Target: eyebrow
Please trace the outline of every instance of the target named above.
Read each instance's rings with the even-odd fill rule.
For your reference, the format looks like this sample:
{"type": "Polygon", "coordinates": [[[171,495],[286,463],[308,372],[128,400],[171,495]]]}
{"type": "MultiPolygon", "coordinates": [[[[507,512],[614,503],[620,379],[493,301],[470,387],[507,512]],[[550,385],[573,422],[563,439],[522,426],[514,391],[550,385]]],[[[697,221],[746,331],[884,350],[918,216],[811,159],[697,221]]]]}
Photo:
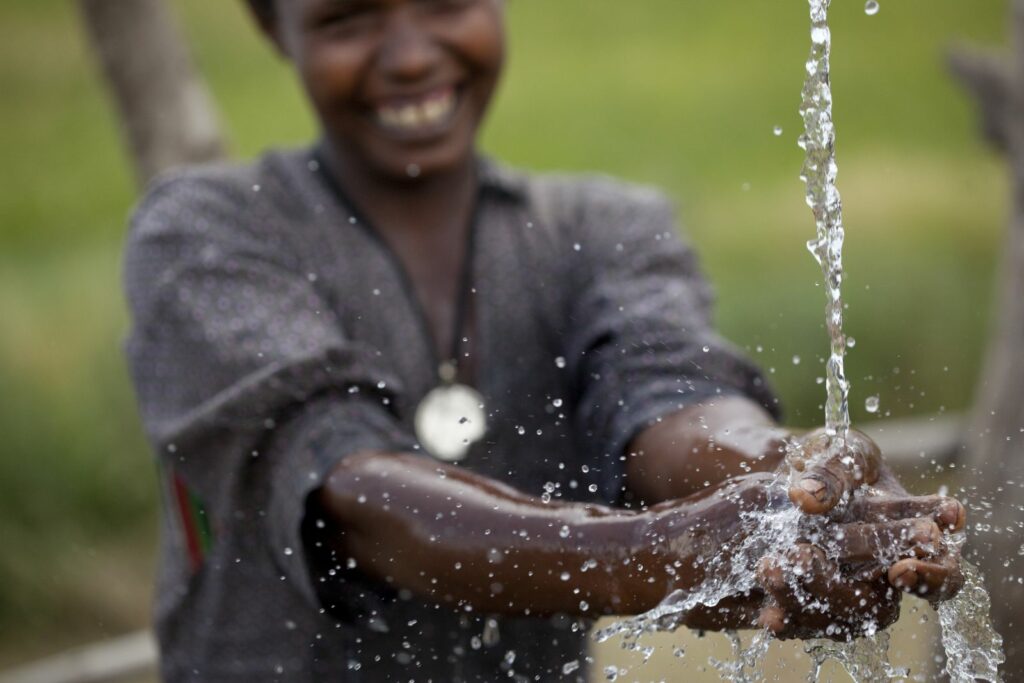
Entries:
{"type": "Polygon", "coordinates": [[[339,9],[346,9],[356,7],[367,6],[377,4],[377,0],[314,0],[305,4],[302,14],[306,17],[316,17],[326,12],[339,9]]]}

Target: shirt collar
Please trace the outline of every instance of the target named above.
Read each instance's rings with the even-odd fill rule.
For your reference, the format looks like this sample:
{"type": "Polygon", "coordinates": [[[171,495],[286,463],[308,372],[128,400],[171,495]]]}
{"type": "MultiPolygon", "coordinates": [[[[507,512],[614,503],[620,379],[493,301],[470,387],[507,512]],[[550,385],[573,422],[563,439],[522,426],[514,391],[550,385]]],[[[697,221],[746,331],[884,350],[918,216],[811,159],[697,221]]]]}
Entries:
{"type": "MultiPolygon", "coordinates": [[[[479,183],[482,190],[495,192],[500,195],[516,200],[524,200],[526,193],[526,180],[523,174],[495,161],[488,156],[481,154],[476,154],[476,163],[479,183]]],[[[315,159],[326,153],[326,142],[322,139],[316,142],[309,151],[310,156],[315,159]]]]}
{"type": "Polygon", "coordinates": [[[482,190],[492,190],[513,199],[521,199],[525,196],[526,186],[525,178],[522,174],[503,165],[484,155],[478,155],[477,162],[478,177],[482,190]]]}

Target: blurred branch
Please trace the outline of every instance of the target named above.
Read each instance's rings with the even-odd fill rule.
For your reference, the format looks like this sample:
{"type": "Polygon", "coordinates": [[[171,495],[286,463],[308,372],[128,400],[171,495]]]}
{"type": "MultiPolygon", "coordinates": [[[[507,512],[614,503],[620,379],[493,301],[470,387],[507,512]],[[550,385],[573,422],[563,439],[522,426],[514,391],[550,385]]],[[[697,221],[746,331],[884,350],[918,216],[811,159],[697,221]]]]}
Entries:
{"type": "Polygon", "coordinates": [[[1012,84],[1008,62],[1003,55],[986,52],[973,48],[961,47],[952,51],[948,60],[950,71],[973,96],[979,106],[983,133],[994,146],[1003,151],[1008,149],[1008,132],[1009,118],[1012,107],[1012,84]]]}
{"type": "Polygon", "coordinates": [[[80,13],[120,117],[122,130],[130,149],[139,185],[143,186],[155,175],[174,166],[217,159],[224,155],[225,145],[213,104],[201,78],[192,65],[187,48],[163,0],[79,0],[80,13]]]}

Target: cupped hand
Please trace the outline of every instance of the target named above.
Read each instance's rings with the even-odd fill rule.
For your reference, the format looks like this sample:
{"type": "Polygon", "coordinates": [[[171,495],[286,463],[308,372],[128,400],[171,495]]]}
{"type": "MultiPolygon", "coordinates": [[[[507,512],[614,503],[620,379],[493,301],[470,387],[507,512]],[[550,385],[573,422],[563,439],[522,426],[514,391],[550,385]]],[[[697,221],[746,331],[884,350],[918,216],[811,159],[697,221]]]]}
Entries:
{"type": "Polygon", "coordinates": [[[881,453],[875,442],[862,433],[851,429],[842,442],[822,429],[808,433],[796,439],[790,449],[785,466],[794,469],[795,480],[789,490],[789,496],[793,503],[809,514],[824,514],[829,512],[859,488],[878,483],[883,472],[881,453]]]}
{"type": "Polygon", "coordinates": [[[898,618],[901,593],[912,592],[935,603],[952,597],[962,586],[958,546],[947,542],[944,534],[963,527],[963,508],[954,499],[933,497],[913,499],[868,499],[857,512],[865,521],[823,523],[792,548],[763,558],[758,568],[758,581],[768,598],[757,621],[781,638],[825,637],[843,640],[885,628],[898,618]]]}
{"type": "Polygon", "coordinates": [[[911,496],[882,461],[878,446],[867,436],[851,429],[841,450],[823,429],[799,438],[787,464],[795,471],[789,491],[790,500],[807,514],[821,516],[808,538],[785,552],[764,558],[759,568],[759,581],[769,599],[757,620],[781,638],[827,637],[844,639],[886,626],[897,618],[900,593],[909,592],[935,603],[952,598],[962,587],[959,546],[947,537],[965,528],[966,510],[956,499],[939,496],[911,496]]]}
{"type": "Polygon", "coordinates": [[[845,526],[855,529],[864,552],[872,553],[876,564],[884,568],[889,584],[896,588],[915,594],[934,603],[950,599],[959,591],[963,583],[960,567],[960,544],[950,540],[948,536],[963,531],[966,525],[966,508],[954,498],[941,496],[912,496],[907,493],[883,493],[855,498],[841,517],[849,522],[845,526]],[[919,534],[926,533],[938,541],[928,544],[929,552],[912,556],[900,555],[897,542],[892,540],[892,532],[902,533],[908,524],[914,524],[919,534]]]}

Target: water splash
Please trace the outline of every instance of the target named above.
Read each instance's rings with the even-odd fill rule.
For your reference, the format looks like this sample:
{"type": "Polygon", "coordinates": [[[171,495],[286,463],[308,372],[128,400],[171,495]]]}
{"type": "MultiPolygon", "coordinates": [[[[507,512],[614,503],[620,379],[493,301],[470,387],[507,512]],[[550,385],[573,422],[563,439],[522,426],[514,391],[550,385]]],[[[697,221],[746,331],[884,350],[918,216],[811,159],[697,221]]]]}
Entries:
{"type": "Polygon", "coordinates": [[[817,231],[816,237],[806,245],[822,269],[827,299],[826,310],[826,325],[830,339],[830,356],[826,364],[826,387],[825,426],[829,434],[836,435],[841,445],[850,426],[848,403],[849,384],[845,375],[844,360],[847,343],[842,329],[843,311],[841,288],[843,277],[842,253],[845,234],[843,224],[841,197],[836,185],[838,170],[835,151],[835,128],[832,116],[832,95],[830,81],[831,34],[828,22],[829,0],[809,0],[810,7],[812,48],[806,66],[806,77],[800,110],[805,129],[797,144],[807,153],[800,177],[806,183],[806,202],[813,212],[817,231]]]}
{"type": "MultiPolygon", "coordinates": [[[[709,559],[707,576],[711,577],[691,591],[676,590],[657,607],[643,614],[616,622],[596,632],[593,638],[600,643],[620,637],[623,650],[645,654],[639,640],[645,635],[658,632],[672,632],[683,626],[686,615],[698,606],[714,607],[726,598],[750,593],[759,589],[756,583],[758,561],[774,549],[791,547],[804,530],[800,522],[811,523],[817,522],[803,515],[792,506],[779,510],[741,513],[741,524],[749,529],[743,541],[731,556],[722,554],[709,559]]],[[[715,664],[724,680],[745,683],[756,679],[756,670],[762,658],[756,653],[767,647],[769,639],[766,632],[754,640],[750,647],[745,649],[734,640],[734,662],[715,664]]],[[[788,483],[783,476],[774,485],[783,497],[788,483]]]]}
{"type": "MultiPolygon", "coordinates": [[[[849,386],[844,366],[846,348],[854,348],[854,340],[844,337],[841,289],[843,278],[842,251],[845,237],[841,198],[836,185],[837,174],[830,71],[831,35],[828,23],[829,0],[809,0],[812,48],[806,64],[806,77],[800,110],[805,129],[798,142],[807,154],[800,178],[806,183],[806,201],[814,215],[817,234],[806,246],[822,268],[826,293],[826,325],[830,340],[830,355],[826,364],[825,430],[835,437],[830,453],[843,448],[849,428],[849,386]]],[[[826,519],[804,515],[791,506],[781,509],[741,513],[741,522],[748,532],[735,552],[710,558],[706,581],[689,591],[676,590],[652,611],[614,623],[594,634],[598,642],[620,637],[623,649],[641,653],[645,662],[652,652],[638,642],[646,633],[671,632],[684,625],[686,615],[699,606],[714,607],[726,598],[750,594],[760,588],[756,585],[757,565],[767,554],[783,560],[780,549],[792,548],[800,537],[816,539],[829,557],[836,558],[835,539],[825,530],[826,519]]],[[[967,683],[977,680],[999,682],[998,667],[1004,660],[1001,638],[992,627],[989,615],[990,602],[977,569],[963,560],[964,588],[955,598],[942,604],[938,609],[947,664],[946,671],[953,683],[967,683]]],[[[842,665],[854,681],[872,682],[908,677],[910,672],[889,664],[890,634],[869,620],[856,627],[855,637],[846,641],[810,640],[803,646],[812,663],[808,681],[817,681],[824,663],[832,659],[842,665]]],[[[737,634],[731,634],[733,660],[711,662],[723,680],[745,683],[763,678],[760,667],[772,637],[763,630],[745,647],[737,634]]],[[[793,594],[815,600],[800,587],[795,566],[786,571],[793,594]]],[[[784,498],[789,482],[781,474],[771,487],[784,498]]],[[[878,411],[878,397],[869,397],[865,405],[869,413],[878,411]]],[[[614,681],[627,670],[612,667],[605,676],[614,681]]],[[[877,13],[877,2],[868,2],[867,14],[877,13]]],[[[962,535],[944,542],[962,547],[962,535]]],[[[886,564],[899,558],[882,558],[878,560],[886,564]]]]}
{"type": "MultiPolygon", "coordinates": [[[[806,183],[806,200],[814,215],[817,235],[806,245],[822,269],[826,293],[826,325],[830,339],[830,355],[826,365],[826,431],[837,436],[840,448],[849,428],[849,386],[844,367],[845,351],[850,346],[843,332],[843,306],[841,296],[843,273],[842,251],[845,238],[841,198],[836,183],[838,172],[835,150],[835,128],[832,116],[832,97],[830,77],[831,34],[828,22],[828,11],[831,0],[809,0],[810,7],[812,48],[806,66],[807,75],[802,94],[801,114],[806,128],[798,143],[807,154],[800,178],[806,183]]],[[[960,594],[938,608],[947,663],[946,671],[954,683],[966,683],[977,680],[999,681],[998,667],[1004,660],[1001,637],[994,631],[989,616],[990,602],[979,572],[966,561],[961,561],[965,582],[960,594]]],[[[825,659],[837,659],[855,680],[878,680],[906,675],[887,664],[888,634],[881,633],[850,642],[809,644],[807,649],[818,670],[825,659]]],[[[878,412],[879,400],[873,395],[866,400],[865,407],[871,413],[878,412]]],[[[879,4],[872,0],[864,8],[868,15],[878,14],[879,4]]],[[[962,545],[962,539],[948,542],[962,545]]]]}
{"type": "MultiPolygon", "coordinates": [[[[964,586],[957,596],[939,606],[938,612],[942,633],[942,643],[947,658],[945,670],[952,683],[972,683],[976,680],[996,682],[1001,680],[998,671],[999,665],[1005,661],[1001,636],[995,631],[990,618],[990,598],[984,587],[980,571],[967,560],[961,560],[961,567],[964,577],[964,586]]],[[[958,539],[961,545],[964,539],[958,539]]]]}
{"type": "Polygon", "coordinates": [[[812,667],[807,679],[811,683],[819,680],[823,666],[829,660],[839,661],[854,681],[868,682],[907,678],[911,674],[907,669],[894,667],[887,661],[891,635],[886,631],[881,631],[847,642],[835,642],[827,640],[817,640],[806,642],[804,649],[811,659],[812,667]]]}

